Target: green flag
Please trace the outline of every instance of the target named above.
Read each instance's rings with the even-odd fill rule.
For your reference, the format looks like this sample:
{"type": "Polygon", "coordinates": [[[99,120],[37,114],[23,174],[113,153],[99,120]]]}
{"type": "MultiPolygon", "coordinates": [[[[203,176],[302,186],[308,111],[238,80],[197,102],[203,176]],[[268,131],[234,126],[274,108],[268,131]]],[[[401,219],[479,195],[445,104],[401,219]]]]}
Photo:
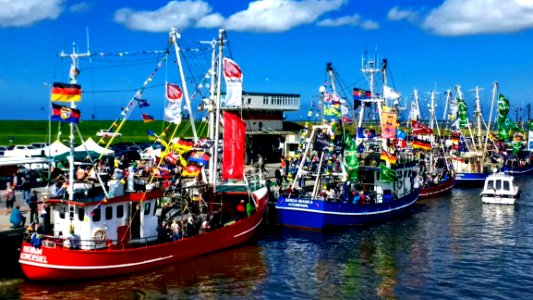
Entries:
{"type": "Polygon", "coordinates": [[[345,139],[346,150],[345,153],[345,161],[344,166],[348,175],[348,179],[349,181],[353,181],[357,180],[357,172],[359,165],[359,163],[357,155],[357,147],[354,141],[350,136],[346,136],[345,139]]]}
{"type": "Polygon", "coordinates": [[[380,175],[381,181],[386,182],[393,182],[397,179],[395,171],[393,169],[389,168],[384,164],[380,164],[380,175]]]}
{"type": "Polygon", "coordinates": [[[459,123],[459,127],[462,128],[466,128],[467,126],[468,121],[467,116],[467,107],[466,102],[462,99],[458,99],[458,109],[459,123]]]}
{"type": "Polygon", "coordinates": [[[508,114],[510,108],[509,104],[509,100],[504,96],[501,94],[499,94],[498,105],[498,118],[497,120],[498,124],[502,124],[505,120],[508,114]]]}

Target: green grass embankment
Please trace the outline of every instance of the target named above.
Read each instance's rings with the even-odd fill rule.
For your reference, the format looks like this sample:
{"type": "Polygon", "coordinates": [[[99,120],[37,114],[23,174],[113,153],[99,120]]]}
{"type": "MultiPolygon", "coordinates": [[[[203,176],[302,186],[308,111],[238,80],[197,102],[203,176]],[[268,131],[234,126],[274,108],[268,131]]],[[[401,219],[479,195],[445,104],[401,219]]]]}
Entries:
{"type": "MultiPolygon", "coordinates": [[[[43,120],[0,120],[0,145],[10,145],[10,137],[13,137],[13,145],[17,144],[21,145],[39,142],[49,142],[49,128],[51,128],[51,138],[52,142],[56,140],[58,136],[58,132],[61,132],[60,139],[63,143],[67,144],[69,139],[70,128],[68,123],[50,122],[43,120]]],[[[119,132],[123,135],[114,139],[113,144],[120,143],[143,142],[149,142],[149,137],[146,130],[150,130],[159,135],[165,130],[165,126],[169,126],[168,122],[158,121],[147,123],[142,121],[127,121],[119,132]]],[[[96,134],[99,130],[111,128],[112,121],[80,121],[78,127],[84,139],[91,138],[98,142],[101,139],[96,134]]],[[[183,122],[179,126],[176,132],[176,137],[182,136],[189,137],[193,135],[189,122],[183,122]]],[[[197,122],[196,127],[198,136],[207,136],[207,123],[201,123],[197,122]]],[[[175,125],[172,125],[167,132],[168,137],[174,132],[175,125]]],[[[78,134],[75,131],[75,139],[77,144],[80,143],[78,134]]]]}

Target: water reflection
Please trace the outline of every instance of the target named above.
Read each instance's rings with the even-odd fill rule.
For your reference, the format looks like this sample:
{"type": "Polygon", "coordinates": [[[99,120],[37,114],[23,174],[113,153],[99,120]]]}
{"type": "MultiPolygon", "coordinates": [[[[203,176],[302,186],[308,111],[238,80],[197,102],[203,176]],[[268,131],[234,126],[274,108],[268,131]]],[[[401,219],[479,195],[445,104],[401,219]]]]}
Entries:
{"type": "Polygon", "coordinates": [[[262,284],[265,280],[267,272],[263,255],[260,248],[254,245],[247,245],[242,247],[195,258],[168,266],[161,269],[155,269],[149,272],[123,277],[115,277],[83,283],[61,284],[40,284],[28,282],[23,282],[20,287],[18,296],[22,299],[158,299],[179,299],[188,298],[192,296],[204,299],[231,298],[249,298],[255,286],[262,284]]]}

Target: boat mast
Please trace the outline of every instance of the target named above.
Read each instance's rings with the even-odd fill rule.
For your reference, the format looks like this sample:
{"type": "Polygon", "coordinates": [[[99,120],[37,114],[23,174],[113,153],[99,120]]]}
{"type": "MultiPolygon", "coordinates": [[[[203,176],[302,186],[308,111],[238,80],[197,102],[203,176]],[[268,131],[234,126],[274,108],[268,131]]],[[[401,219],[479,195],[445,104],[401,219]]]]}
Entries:
{"type": "MultiPolygon", "coordinates": [[[[67,54],[62,51],[59,55],[61,58],[70,57],[71,60],[71,64],[69,72],[69,82],[72,84],[77,84],[77,78],[80,73],[78,66],[78,57],[89,57],[90,53],[88,49],[86,53],[76,53],[75,43],[73,43],[73,49],[71,54],[67,54]]],[[[70,133],[69,138],[70,150],[70,154],[68,158],[69,166],[69,184],[67,188],[67,191],[69,195],[69,200],[74,200],[73,186],[74,184],[74,129],[75,123],[70,122],[70,133]]],[[[75,101],[71,101],[70,106],[73,110],[77,107],[75,101]]]]}
{"type": "Polygon", "coordinates": [[[190,100],[186,82],[182,66],[181,58],[180,53],[180,49],[178,44],[178,40],[181,36],[176,30],[175,28],[172,28],[170,34],[170,39],[173,44],[175,49],[178,66],[178,70],[180,75],[181,80],[186,103],[186,108],[188,111],[195,144],[198,142],[198,139],[195,126],[194,119],[192,112],[190,100]]]}
{"type": "Polygon", "coordinates": [[[212,183],[213,187],[213,193],[216,193],[216,183],[217,179],[216,172],[218,164],[218,155],[219,139],[220,129],[219,131],[220,123],[220,113],[221,91],[221,79],[223,59],[223,52],[224,42],[223,37],[225,33],[224,29],[219,29],[218,43],[219,49],[218,55],[217,78],[217,88],[215,102],[215,106],[216,110],[215,115],[214,130],[215,128],[214,153],[214,170],[212,178],[213,179],[212,183]]]}
{"type": "Polygon", "coordinates": [[[383,67],[379,69],[375,67],[375,61],[369,61],[367,62],[365,56],[362,59],[362,64],[361,71],[364,75],[369,74],[369,82],[371,95],[371,99],[369,100],[366,99],[362,100],[361,108],[360,110],[358,123],[358,127],[361,129],[364,115],[364,110],[366,102],[375,103],[378,110],[379,118],[381,118],[381,103],[384,99],[377,99],[375,96],[374,87],[375,73],[384,71],[383,67]]]}
{"type": "Polygon", "coordinates": [[[480,102],[479,93],[480,88],[476,86],[474,90],[475,92],[475,101],[476,109],[474,113],[476,117],[477,126],[477,131],[476,135],[478,139],[478,144],[481,145],[482,143],[481,137],[482,137],[481,127],[482,123],[482,115],[480,102]]]}
{"type": "MultiPolygon", "coordinates": [[[[467,116],[467,126],[473,145],[477,151],[477,148],[475,144],[475,139],[474,139],[470,125],[470,121],[469,123],[468,118],[467,116]]],[[[461,90],[461,86],[460,85],[456,85],[456,89],[458,96],[459,99],[463,101],[464,101],[463,95],[461,90]]],[[[461,128],[462,127],[458,126],[461,133],[462,134],[461,128]]],[[[466,147],[469,148],[468,142],[467,144],[466,142],[466,147]]],[[[460,123],[460,120],[459,121],[460,123]]],[[[469,150],[470,152],[470,149],[469,150]]]]}
{"type": "Polygon", "coordinates": [[[216,170],[216,166],[214,156],[217,150],[217,139],[215,139],[215,134],[213,129],[215,122],[215,104],[216,100],[215,95],[215,88],[217,83],[218,75],[215,71],[216,63],[216,50],[217,40],[214,39],[208,42],[200,42],[203,43],[208,43],[211,45],[212,53],[211,62],[211,66],[209,70],[210,82],[210,94],[207,105],[208,115],[209,140],[213,141],[215,142],[214,146],[210,148],[209,171],[209,182],[214,182],[214,178],[216,170]]]}
{"type": "Polygon", "coordinates": [[[492,95],[490,112],[489,117],[487,128],[486,138],[485,139],[484,152],[486,152],[488,140],[488,135],[490,134],[492,117],[494,104],[496,98],[497,92],[498,94],[499,85],[497,81],[493,83],[493,91],[492,95]]]}

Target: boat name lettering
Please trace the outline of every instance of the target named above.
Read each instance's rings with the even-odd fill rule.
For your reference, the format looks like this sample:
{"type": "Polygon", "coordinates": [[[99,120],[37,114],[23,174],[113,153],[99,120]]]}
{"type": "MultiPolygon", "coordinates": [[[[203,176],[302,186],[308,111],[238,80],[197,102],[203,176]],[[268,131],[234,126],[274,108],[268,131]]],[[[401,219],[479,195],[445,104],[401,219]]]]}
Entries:
{"type": "Polygon", "coordinates": [[[42,255],[42,249],[28,246],[24,246],[22,252],[20,256],[20,259],[45,263],[49,263],[47,261],[47,257],[42,255]]]}
{"type": "Polygon", "coordinates": [[[307,204],[312,204],[313,202],[312,200],[300,199],[293,199],[289,198],[284,200],[288,203],[292,203],[307,204]]]}

